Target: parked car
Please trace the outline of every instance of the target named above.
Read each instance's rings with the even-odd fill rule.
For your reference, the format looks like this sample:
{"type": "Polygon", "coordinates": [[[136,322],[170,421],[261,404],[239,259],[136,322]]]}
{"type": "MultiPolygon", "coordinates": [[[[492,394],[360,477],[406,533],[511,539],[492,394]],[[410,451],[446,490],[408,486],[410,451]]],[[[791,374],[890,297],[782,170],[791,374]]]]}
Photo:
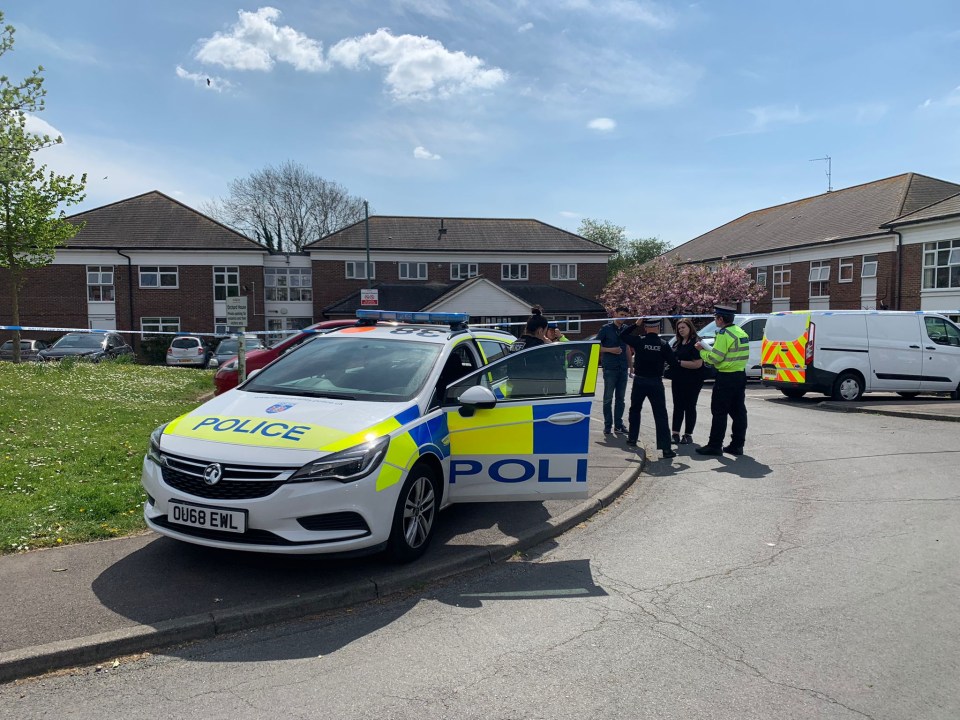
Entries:
{"type": "Polygon", "coordinates": [[[134,350],[118,333],[93,331],[91,332],[75,332],[67,333],[49,347],[38,351],[37,359],[43,361],[59,360],[64,358],[71,357],[97,362],[101,360],[112,359],[125,355],[132,355],[134,350]]]}
{"type": "MultiPolygon", "coordinates": [[[[47,341],[35,339],[21,339],[20,344],[20,356],[22,361],[35,361],[40,350],[46,349],[50,345],[47,341]]],[[[14,347],[13,340],[6,340],[0,347],[0,360],[12,361],[14,347]]]]}
{"type": "MultiPolygon", "coordinates": [[[[236,337],[230,337],[220,341],[215,350],[208,364],[209,367],[214,368],[218,367],[233,358],[238,356],[239,339],[236,337]]],[[[248,353],[254,350],[258,350],[267,349],[260,337],[253,335],[247,335],[245,338],[245,352],[248,353]]]]}
{"type": "MultiPolygon", "coordinates": [[[[268,348],[258,349],[247,352],[245,359],[246,370],[248,374],[254,370],[262,368],[285,353],[321,332],[340,327],[355,325],[357,320],[329,320],[314,324],[295,334],[281,340],[268,348]]],[[[226,361],[221,363],[215,375],[214,381],[215,387],[215,396],[224,393],[238,386],[238,360],[235,354],[226,361]]]]}
{"type": "MultiPolygon", "coordinates": [[[[761,373],[761,347],[764,335],[764,331],[767,321],[767,315],[756,315],[736,314],[734,323],[741,328],[747,335],[749,340],[749,356],[746,368],[746,378],[760,379],[761,373]]],[[[715,320],[711,322],[698,332],[702,342],[706,345],[711,345],[718,329],[715,320]]]]}
{"type": "Polygon", "coordinates": [[[196,336],[177,336],[172,341],[166,352],[166,365],[189,366],[204,368],[213,354],[208,342],[203,338],[196,336]]]}

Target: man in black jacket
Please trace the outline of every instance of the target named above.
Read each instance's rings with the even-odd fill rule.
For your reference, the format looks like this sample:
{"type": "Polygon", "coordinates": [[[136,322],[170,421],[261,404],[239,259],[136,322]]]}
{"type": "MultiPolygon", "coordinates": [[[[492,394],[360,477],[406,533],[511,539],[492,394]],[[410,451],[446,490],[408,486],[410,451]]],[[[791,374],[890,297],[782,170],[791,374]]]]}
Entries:
{"type": "Polygon", "coordinates": [[[660,320],[655,318],[646,318],[643,322],[643,335],[639,333],[640,325],[626,325],[621,329],[620,338],[628,345],[634,349],[634,367],[635,373],[628,419],[628,445],[635,446],[639,435],[641,412],[644,400],[649,398],[655,422],[657,447],[662,451],[664,459],[675,457],[676,453],[671,448],[669,422],[666,408],[665,393],[662,377],[665,363],[675,368],[679,366],[679,362],[670,346],[659,336],[660,320]]]}

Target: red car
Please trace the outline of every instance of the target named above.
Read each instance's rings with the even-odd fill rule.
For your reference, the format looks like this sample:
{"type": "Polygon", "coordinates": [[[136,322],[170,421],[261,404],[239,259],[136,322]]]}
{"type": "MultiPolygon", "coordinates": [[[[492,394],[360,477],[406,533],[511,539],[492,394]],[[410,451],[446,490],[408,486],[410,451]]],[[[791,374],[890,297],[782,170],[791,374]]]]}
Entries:
{"type": "MultiPolygon", "coordinates": [[[[316,331],[322,331],[347,326],[356,325],[356,320],[346,319],[325,321],[314,324],[292,336],[286,338],[268,348],[253,350],[246,353],[246,371],[248,375],[254,370],[262,368],[289,350],[316,335],[316,331]]],[[[224,393],[238,386],[238,357],[234,357],[219,367],[214,377],[215,395],[224,393]]]]}

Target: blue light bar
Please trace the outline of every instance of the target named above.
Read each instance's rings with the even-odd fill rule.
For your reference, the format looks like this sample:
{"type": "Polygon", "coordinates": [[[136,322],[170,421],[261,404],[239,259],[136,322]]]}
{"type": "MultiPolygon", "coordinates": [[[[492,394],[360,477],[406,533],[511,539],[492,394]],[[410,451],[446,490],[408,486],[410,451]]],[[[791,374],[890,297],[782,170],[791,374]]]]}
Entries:
{"type": "Polygon", "coordinates": [[[380,310],[357,310],[356,315],[359,320],[407,323],[416,324],[428,324],[439,323],[453,325],[461,325],[469,322],[470,317],[469,313],[388,311],[380,310]]]}

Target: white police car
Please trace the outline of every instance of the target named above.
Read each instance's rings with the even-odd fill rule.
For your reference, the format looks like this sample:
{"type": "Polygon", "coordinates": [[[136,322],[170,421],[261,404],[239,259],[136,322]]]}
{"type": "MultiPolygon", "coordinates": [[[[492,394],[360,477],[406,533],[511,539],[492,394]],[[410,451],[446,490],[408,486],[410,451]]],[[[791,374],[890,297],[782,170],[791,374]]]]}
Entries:
{"type": "Polygon", "coordinates": [[[596,388],[599,346],[590,342],[557,343],[510,354],[513,336],[501,331],[467,327],[467,314],[358,311],[359,324],[316,337],[257,372],[242,385],[153,431],[141,481],[148,495],[144,512],[148,526],[160,533],[184,541],[215,547],[279,553],[365,553],[387,549],[400,561],[412,560],[424,552],[434,532],[437,510],[451,502],[535,500],[586,497],[590,404],[596,388]],[[573,367],[568,354],[580,350],[589,359],[583,367],[573,367]]]}

